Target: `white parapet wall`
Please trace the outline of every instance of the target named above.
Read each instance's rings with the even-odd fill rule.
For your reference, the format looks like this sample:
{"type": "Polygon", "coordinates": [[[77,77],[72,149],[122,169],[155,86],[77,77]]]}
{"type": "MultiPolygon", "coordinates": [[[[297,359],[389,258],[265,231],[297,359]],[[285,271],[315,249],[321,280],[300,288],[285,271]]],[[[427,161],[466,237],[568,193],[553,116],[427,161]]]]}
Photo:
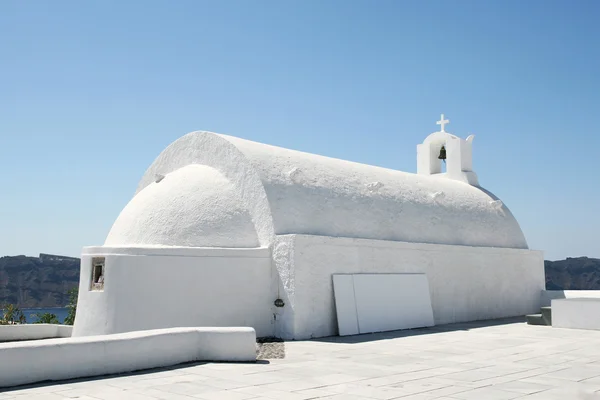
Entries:
{"type": "Polygon", "coordinates": [[[256,360],[256,331],[252,328],[242,327],[218,328],[177,328],[142,331],[108,335],[7,343],[0,344],[0,387],[14,386],[45,381],[52,381],[128,372],[152,368],[170,366],[186,362],[207,361],[252,362],[256,360]]]}
{"type": "Polygon", "coordinates": [[[13,325],[0,325],[0,342],[21,341],[37,340],[55,338],[64,338],[71,337],[73,327],[68,325],[48,324],[17,324],[13,325]]]}
{"type": "Polygon", "coordinates": [[[598,317],[600,314],[600,298],[586,297],[588,298],[581,297],[577,298],[554,299],[551,301],[552,317],[552,326],[556,328],[580,329],[593,330],[600,330],[600,320],[598,317]]]}
{"type": "Polygon", "coordinates": [[[543,290],[541,293],[541,306],[551,306],[551,301],[555,299],[562,299],[585,298],[595,298],[600,299],[600,290],[543,290]]]}

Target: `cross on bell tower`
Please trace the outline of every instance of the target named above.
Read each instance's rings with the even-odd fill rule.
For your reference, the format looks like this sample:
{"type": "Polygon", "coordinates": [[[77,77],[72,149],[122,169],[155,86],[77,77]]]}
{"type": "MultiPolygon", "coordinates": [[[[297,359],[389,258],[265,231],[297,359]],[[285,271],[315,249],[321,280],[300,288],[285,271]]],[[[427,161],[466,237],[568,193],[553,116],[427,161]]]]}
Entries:
{"type": "Polygon", "coordinates": [[[441,118],[440,121],[437,121],[436,124],[441,126],[441,128],[440,132],[445,132],[445,125],[449,123],[450,121],[446,119],[444,119],[444,114],[441,114],[441,118]]]}

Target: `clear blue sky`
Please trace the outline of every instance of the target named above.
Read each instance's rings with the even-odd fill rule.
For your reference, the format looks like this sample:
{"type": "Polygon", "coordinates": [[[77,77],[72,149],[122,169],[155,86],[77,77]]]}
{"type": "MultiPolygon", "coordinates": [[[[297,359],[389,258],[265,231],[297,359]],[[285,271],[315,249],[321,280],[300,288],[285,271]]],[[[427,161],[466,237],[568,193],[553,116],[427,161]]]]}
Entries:
{"type": "Polygon", "coordinates": [[[78,255],[82,246],[102,244],[115,218],[131,197],[143,172],[166,145],[192,130],[209,130],[285,147],[412,172],[416,171],[416,145],[435,129],[441,112],[451,120],[447,130],[463,137],[474,132],[474,166],[482,185],[503,199],[519,221],[532,248],[543,250],[549,260],[580,255],[600,257],[600,1],[533,1],[389,1],[290,1],[15,1],[0,1],[0,255],[51,253],[78,255]]]}

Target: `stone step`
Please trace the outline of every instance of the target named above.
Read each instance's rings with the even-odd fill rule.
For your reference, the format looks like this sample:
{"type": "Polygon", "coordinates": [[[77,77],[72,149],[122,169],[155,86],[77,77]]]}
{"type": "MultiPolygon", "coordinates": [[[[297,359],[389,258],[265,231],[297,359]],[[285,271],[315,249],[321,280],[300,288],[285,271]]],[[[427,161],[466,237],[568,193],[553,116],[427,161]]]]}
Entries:
{"type": "Polygon", "coordinates": [[[541,314],[544,321],[546,325],[551,326],[552,324],[552,316],[551,307],[542,307],[541,310],[541,314]]]}
{"type": "Polygon", "coordinates": [[[533,314],[531,315],[527,315],[526,318],[527,324],[532,325],[546,325],[546,324],[542,316],[542,314],[533,314]]]}

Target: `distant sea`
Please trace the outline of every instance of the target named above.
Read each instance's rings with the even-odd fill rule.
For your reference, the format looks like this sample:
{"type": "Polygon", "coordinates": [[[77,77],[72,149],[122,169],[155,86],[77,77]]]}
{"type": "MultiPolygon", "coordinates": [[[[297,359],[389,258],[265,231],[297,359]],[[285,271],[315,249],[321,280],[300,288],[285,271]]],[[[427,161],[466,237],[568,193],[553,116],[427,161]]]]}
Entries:
{"type": "Polygon", "coordinates": [[[38,314],[50,313],[56,315],[60,323],[63,323],[68,314],[68,308],[25,308],[21,310],[26,318],[26,323],[32,323],[38,320],[35,315],[32,316],[32,314],[38,314]]]}

